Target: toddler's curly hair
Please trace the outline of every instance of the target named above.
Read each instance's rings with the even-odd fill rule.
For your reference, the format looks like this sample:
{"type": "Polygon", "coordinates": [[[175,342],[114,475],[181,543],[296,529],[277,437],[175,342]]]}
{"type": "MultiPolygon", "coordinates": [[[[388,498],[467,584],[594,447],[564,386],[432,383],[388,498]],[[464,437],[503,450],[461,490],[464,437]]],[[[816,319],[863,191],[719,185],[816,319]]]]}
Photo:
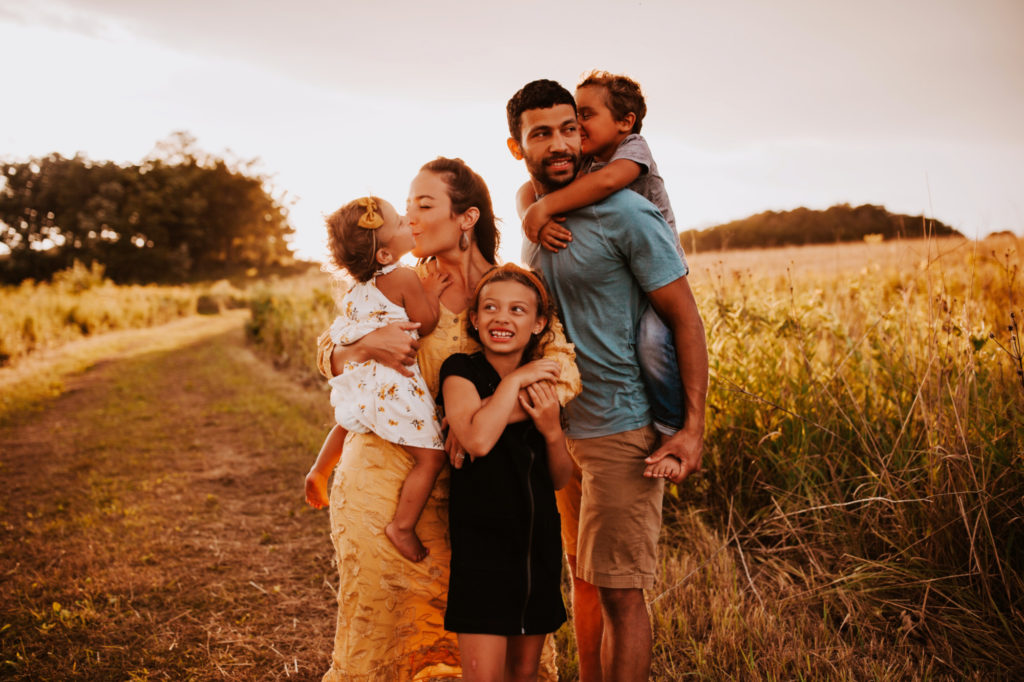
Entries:
{"type": "MultiPolygon", "coordinates": [[[[370,280],[379,267],[376,258],[376,250],[382,245],[376,234],[377,230],[363,228],[358,225],[358,221],[366,212],[366,207],[359,204],[357,199],[349,202],[337,210],[326,219],[329,252],[334,266],[345,269],[357,282],[365,282],[370,280]]],[[[379,207],[383,200],[374,196],[370,197],[379,207]]]]}

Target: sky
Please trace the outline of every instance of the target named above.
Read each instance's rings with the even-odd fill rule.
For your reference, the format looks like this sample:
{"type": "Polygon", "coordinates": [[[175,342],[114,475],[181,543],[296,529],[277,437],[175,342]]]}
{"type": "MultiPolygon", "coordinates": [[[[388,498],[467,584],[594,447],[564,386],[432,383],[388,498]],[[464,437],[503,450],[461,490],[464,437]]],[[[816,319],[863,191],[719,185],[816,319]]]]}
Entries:
{"type": "Polygon", "coordinates": [[[839,203],[884,205],[889,211],[936,218],[975,238],[1001,229],[1024,233],[1024,6],[1022,0],[862,0],[856,3],[827,0],[619,0],[502,2],[266,0],[0,0],[0,39],[5,103],[0,109],[0,158],[19,160],[54,153],[136,164],[174,131],[188,131],[205,152],[255,160],[290,209],[299,257],[326,259],[323,216],[355,197],[372,192],[403,208],[410,181],[422,164],[439,155],[461,157],[487,180],[502,227],[503,260],[518,260],[520,237],[512,197],[527,175],[506,149],[505,102],[520,86],[536,78],[554,78],[571,90],[585,72],[596,68],[629,75],[642,84],[649,109],[643,128],[670,195],[679,229],[704,228],[767,210],[820,209],[839,203]]]}

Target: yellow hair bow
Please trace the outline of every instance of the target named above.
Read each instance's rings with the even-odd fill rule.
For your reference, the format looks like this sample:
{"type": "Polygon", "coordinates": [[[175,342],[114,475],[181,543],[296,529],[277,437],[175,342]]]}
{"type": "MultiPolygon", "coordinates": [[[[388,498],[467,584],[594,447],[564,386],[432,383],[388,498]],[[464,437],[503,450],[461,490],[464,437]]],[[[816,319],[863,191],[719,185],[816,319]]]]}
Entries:
{"type": "Polygon", "coordinates": [[[378,206],[375,200],[370,197],[357,199],[357,204],[366,208],[366,212],[359,219],[357,225],[363,228],[374,230],[379,228],[384,224],[384,220],[381,214],[378,206]]]}

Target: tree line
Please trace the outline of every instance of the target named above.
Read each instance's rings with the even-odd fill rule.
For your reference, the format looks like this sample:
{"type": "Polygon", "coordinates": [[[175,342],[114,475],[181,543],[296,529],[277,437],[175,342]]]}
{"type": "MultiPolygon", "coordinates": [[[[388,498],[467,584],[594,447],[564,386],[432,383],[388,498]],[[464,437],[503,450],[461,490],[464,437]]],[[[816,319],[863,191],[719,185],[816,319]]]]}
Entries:
{"type": "Polygon", "coordinates": [[[860,241],[869,235],[880,235],[881,239],[907,238],[933,236],[960,235],[958,231],[938,221],[920,216],[911,216],[889,213],[884,207],[867,204],[855,207],[842,203],[822,211],[803,208],[780,212],[768,211],[700,231],[688,230],[681,233],[680,238],[685,250],[692,252],[719,250],[771,247],[855,241],[860,241]]]}
{"type": "Polygon", "coordinates": [[[232,162],[198,150],[188,133],[174,133],[138,165],[91,161],[80,154],[68,159],[58,154],[16,162],[0,162],[0,282],[15,283],[28,279],[45,280],[76,262],[102,264],[108,277],[117,282],[182,282],[226,276],[254,268],[261,271],[291,264],[293,258],[287,238],[294,232],[283,200],[274,196],[268,179],[254,171],[255,162],[232,162]]]}

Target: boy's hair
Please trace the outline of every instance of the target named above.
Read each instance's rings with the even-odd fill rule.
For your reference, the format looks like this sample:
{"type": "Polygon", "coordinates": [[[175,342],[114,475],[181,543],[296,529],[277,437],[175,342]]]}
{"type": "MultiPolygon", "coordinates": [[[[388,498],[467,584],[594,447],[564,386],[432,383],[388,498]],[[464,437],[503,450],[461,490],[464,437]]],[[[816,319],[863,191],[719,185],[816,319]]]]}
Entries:
{"type": "Polygon", "coordinates": [[[584,76],[582,81],[577,85],[577,89],[586,86],[597,86],[604,87],[606,91],[606,103],[616,121],[622,121],[630,113],[635,114],[635,121],[630,133],[640,133],[643,120],[646,114],[646,106],[645,99],[639,84],[627,76],[612,74],[606,71],[594,70],[584,76]]]}
{"type": "Polygon", "coordinates": [[[489,191],[485,181],[460,158],[440,157],[421,166],[421,171],[428,171],[439,175],[446,184],[453,214],[460,215],[475,206],[480,213],[474,228],[474,238],[478,248],[487,262],[491,264],[495,263],[500,237],[489,191]]]}
{"type": "MultiPolygon", "coordinates": [[[[345,269],[357,282],[365,282],[370,280],[379,267],[376,258],[376,250],[382,245],[377,234],[377,230],[360,227],[357,222],[368,212],[366,206],[359,204],[360,198],[346,204],[337,210],[326,219],[328,238],[328,246],[333,264],[337,267],[345,269]]],[[[379,206],[383,200],[372,196],[368,197],[379,206]]]]}
{"type": "Polygon", "coordinates": [[[530,82],[517,91],[508,102],[506,109],[510,136],[520,143],[522,130],[521,119],[523,112],[534,109],[546,109],[561,104],[569,104],[576,111],[575,101],[572,94],[557,82],[546,79],[541,79],[530,82]]]}
{"type": "MultiPolygon", "coordinates": [[[[554,305],[542,276],[539,272],[508,263],[490,269],[483,275],[475,288],[471,304],[469,309],[477,313],[481,292],[486,285],[496,282],[507,281],[515,281],[533,290],[537,297],[537,316],[545,318],[545,325],[539,333],[532,335],[524,349],[521,364],[542,357],[547,344],[553,339],[552,322],[556,313],[554,305]]],[[[480,342],[479,332],[469,320],[467,315],[467,332],[472,339],[480,342]]]]}

